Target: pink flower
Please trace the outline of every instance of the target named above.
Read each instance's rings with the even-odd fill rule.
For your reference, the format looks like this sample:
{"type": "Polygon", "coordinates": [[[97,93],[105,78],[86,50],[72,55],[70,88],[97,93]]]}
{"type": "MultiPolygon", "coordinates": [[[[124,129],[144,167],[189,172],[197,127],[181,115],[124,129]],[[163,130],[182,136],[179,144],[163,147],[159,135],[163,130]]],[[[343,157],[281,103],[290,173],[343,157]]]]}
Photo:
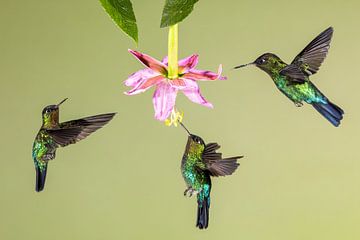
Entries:
{"type": "Polygon", "coordinates": [[[124,82],[126,86],[134,87],[129,91],[124,93],[128,95],[134,95],[144,92],[153,86],[156,88],[153,97],[153,102],[155,113],[155,118],[161,121],[167,119],[174,108],[177,94],[178,91],[182,91],[187,98],[193,102],[211,108],[214,106],[201,95],[197,81],[202,81],[225,80],[226,77],[221,76],[222,66],[220,65],[217,73],[209,71],[199,70],[195,69],[198,62],[198,55],[192,55],[178,62],[178,77],[174,79],[169,79],[168,74],[167,57],[161,62],[145,54],[133,50],[129,50],[146,68],[138,71],[129,76],[127,80],[124,82]]]}

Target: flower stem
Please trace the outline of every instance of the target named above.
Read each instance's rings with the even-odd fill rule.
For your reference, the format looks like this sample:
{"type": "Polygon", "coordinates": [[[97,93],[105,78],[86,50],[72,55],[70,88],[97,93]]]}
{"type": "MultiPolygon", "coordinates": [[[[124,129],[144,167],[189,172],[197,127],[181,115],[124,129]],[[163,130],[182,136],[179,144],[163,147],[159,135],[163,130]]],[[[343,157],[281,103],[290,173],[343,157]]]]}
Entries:
{"type": "Polygon", "coordinates": [[[168,78],[171,79],[176,79],[178,76],[178,24],[176,24],[169,27],[168,42],[168,78]]]}

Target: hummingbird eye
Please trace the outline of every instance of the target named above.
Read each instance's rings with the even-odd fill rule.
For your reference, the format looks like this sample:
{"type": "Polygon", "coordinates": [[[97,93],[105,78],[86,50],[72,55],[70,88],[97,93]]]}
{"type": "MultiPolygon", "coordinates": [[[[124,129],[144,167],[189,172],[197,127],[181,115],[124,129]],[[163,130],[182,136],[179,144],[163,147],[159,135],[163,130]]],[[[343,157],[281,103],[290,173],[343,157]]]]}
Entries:
{"type": "Polygon", "coordinates": [[[260,57],[256,60],[256,64],[260,65],[266,63],[267,59],[267,57],[266,56],[262,56],[260,57]]]}
{"type": "Polygon", "coordinates": [[[199,137],[195,135],[191,135],[192,141],[195,143],[200,144],[204,144],[203,140],[199,137]]]}

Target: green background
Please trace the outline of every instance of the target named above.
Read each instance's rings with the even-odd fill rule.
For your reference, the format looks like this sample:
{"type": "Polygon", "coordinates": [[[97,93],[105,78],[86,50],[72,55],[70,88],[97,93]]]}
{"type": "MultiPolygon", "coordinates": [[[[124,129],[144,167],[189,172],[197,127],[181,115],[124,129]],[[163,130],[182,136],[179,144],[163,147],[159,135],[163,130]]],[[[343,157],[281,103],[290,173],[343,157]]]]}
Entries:
{"type": "Polygon", "coordinates": [[[185,122],[189,129],[208,141],[219,141],[225,156],[244,154],[240,168],[233,176],[213,180],[210,227],[204,232],[195,228],[196,200],[183,197],[185,186],[179,168],[186,141],[186,133],[180,128],[169,128],[153,119],[152,90],[138,96],[126,96],[122,93],[128,89],[122,83],[128,75],[143,67],[127,52],[128,48],[137,49],[160,59],[167,54],[167,30],[158,28],[164,1],[133,0],[140,33],[138,47],[115,26],[97,1],[76,0],[48,1],[2,1],[0,10],[0,106],[1,110],[0,227],[0,239],[49,239],[53,240],[74,239],[247,239],[301,240],[306,239],[360,239],[360,204],[359,103],[359,55],[360,28],[359,1],[279,1],[201,1],[195,6],[195,10],[180,26],[180,58],[197,52],[200,56],[199,69],[216,70],[219,63],[224,63],[224,74],[228,76],[228,81],[200,82],[204,96],[216,107],[212,110],[192,103],[179,93],[177,106],[185,112],[185,122]],[[308,105],[298,109],[279,92],[266,74],[252,67],[235,71],[230,70],[233,66],[251,61],[264,52],[272,51],[288,62],[319,33],[331,25],[335,30],[329,55],[318,73],[312,77],[313,82],[334,102],[346,110],[345,118],[339,128],[335,128],[308,105]],[[35,172],[31,156],[32,142],[41,123],[41,110],[47,105],[57,103],[66,97],[70,98],[61,108],[61,117],[63,121],[100,113],[116,111],[118,115],[110,124],[80,143],[58,150],[56,160],[50,163],[45,191],[39,194],[34,191],[35,172]]]}

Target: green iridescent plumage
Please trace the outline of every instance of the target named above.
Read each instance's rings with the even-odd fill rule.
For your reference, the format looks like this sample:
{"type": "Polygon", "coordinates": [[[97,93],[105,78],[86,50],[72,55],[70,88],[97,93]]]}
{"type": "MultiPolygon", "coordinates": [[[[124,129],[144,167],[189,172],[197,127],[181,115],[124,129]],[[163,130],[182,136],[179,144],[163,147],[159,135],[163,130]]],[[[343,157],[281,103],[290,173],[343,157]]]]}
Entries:
{"type": "Polygon", "coordinates": [[[190,135],[187,146],[182,161],[181,167],[183,176],[188,187],[190,187],[191,191],[201,193],[198,197],[201,202],[207,197],[209,197],[211,188],[211,181],[208,173],[204,171],[198,171],[206,168],[205,164],[202,158],[202,154],[204,151],[205,145],[200,137],[194,135],[190,135]]]}
{"type": "Polygon", "coordinates": [[[262,55],[262,59],[267,59],[266,66],[259,65],[269,74],[280,91],[284,94],[297,105],[301,106],[302,102],[313,103],[326,103],[327,99],[315,86],[315,85],[310,82],[308,77],[305,77],[306,81],[300,83],[300,82],[293,83],[291,77],[281,74],[281,70],[283,70],[288,65],[281,61],[282,60],[275,55],[266,54],[266,56],[262,55]]]}
{"type": "Polygon", "coordinates": [[[208,228],[209,216],[210,199],[211,185],[211,176],[222,176],[231,175],[236,170],[239,165],[236,161],[243,156],[232,157],[224,159],[222,158],[222,154],[215,151],[221,147],[216,143],[211,143],[207,144],[199,137],[192,134],[181,124],[185,128],[189,135],[187,145],[181,163],[181,171],[187,187],[184,193],[185,196],[189,194],[189,197],[196,193],[197,197],[198,209],[196,226],[202,229],[208,228]]]}
{"type": "Polygon", "coordinates": [[[50,105],[44,108],[42,113],[43,123],[35,139],[33,144],[32,157],[35,165],[36,175],[36,191],[41,191],[44,189],[48,164],[49,161],[55,159],[56,149],[61,146],[63,147],[69,144],[75,143],[83,139],[93,132],[100,128],[110,121],[114,117],[115,113],[103,114],[66,122],[62,123],[59,123],[59,106],[66,100],[65,98],[62,102],[56,105],[50,105]]]}
{"type": "Polygon", "coordinates": [[[255,65],[267,73],[273,80],[278,89],[293,102],[294,102],[297,107],[301,107],[303,102],[310,104],[321,114],[336,127],[339,126],[343,117],[344,111],[333,103],[310,81],[309,76],[316,73],[326,57],[330,44],[333,33],[333,29],[330,27],[323,32],[305,47],[303,51],[295,57],[291,64],[287,64],[274,54],[270,53],[266,53],[257,58],[253,63],[238,66],[234,68],[240,68],[249,65],[255,65]]]}

